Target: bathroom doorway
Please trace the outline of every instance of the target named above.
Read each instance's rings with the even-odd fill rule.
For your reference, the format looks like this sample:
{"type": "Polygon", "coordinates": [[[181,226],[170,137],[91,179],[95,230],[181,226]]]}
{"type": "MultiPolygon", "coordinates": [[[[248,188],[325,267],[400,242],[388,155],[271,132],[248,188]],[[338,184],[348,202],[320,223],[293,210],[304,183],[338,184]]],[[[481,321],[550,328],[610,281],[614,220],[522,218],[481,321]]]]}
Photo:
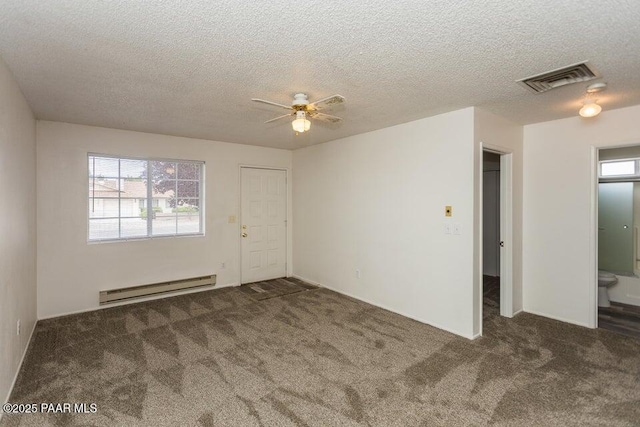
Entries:
{"type": "Polygon", "coordinates": [[[597,327],[640,338],[640,176],[640,145],[625,147],[599,150],[597,166],[597,271],[597,327]]]}
{"type": "Polygon", "coordinates": [[[483,151],[483,160],[482,217],[483,239],[482,243],[483,257],[482,271],[483,279],[483,318],[492,315],[498,315],[500,308],[500,246],[501,242],[500,231],[500,154],[488,151],[483,151]]]}

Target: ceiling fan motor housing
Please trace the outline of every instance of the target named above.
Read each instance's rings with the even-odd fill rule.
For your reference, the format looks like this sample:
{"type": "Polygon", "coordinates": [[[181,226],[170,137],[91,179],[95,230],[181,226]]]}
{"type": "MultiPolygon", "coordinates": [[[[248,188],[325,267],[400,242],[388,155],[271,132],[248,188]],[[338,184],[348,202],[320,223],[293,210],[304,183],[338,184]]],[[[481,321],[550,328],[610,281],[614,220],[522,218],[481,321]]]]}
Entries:
{"type": "Polygon", "coordinates": [[[292,103],[292,107],[297,110],[304,110],[307,105],[309,104],[308,97],[306,94],[302,93],[298,93],[294,95],[294,100],[292,103]]]}

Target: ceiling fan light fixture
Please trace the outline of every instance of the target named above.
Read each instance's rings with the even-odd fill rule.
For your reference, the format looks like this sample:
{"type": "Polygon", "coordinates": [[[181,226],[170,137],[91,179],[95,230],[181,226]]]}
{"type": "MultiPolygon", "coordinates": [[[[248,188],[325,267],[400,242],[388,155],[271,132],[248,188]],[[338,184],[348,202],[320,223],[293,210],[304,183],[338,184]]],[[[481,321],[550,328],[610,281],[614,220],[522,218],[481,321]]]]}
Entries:
{"type": "Polygon", "coordinates": [[[586,99],[583,106],[579,111],[580,116],[587,118],[594,117],[601,113],[602,107],[597,104],[595,100],[591,99],[586,99]]]}
{"type": "Polygon", "coordinates": [[[298,133],[302,133],[310,129],[310,121],[306,117],[305,111],[296,111],[296,119],[292,121],[292,127],[294,131],[298,133]]]}
{"type": "Polygon", "coordinates": [[[579,115],[586,118],[596,117],[602,111],[602,107],[597,104],[597,99],[594,98],[593,95],[606,89],[608,84],[602,82],[592,84],[587,87],[585,97],[582,108],[579,111],[579,115]]]}
{"type": "Polygon", "coordinates": [[[297,133],[302,133],[310,130],[311,123],[310,119],[334,125],[342,122],[342,118],[325,113],[324,111],[345,102],[345,98],[340,95],[334,95],[309,103],[307,95],[303,93],[295,93],[293,103],[289,106],[275,102],[252,97],[252,101],[284,109],[288,111],[288,113],[263,122],[268,124],[295,116],[294,120],[291,123],[293,130],[297,133]]]}

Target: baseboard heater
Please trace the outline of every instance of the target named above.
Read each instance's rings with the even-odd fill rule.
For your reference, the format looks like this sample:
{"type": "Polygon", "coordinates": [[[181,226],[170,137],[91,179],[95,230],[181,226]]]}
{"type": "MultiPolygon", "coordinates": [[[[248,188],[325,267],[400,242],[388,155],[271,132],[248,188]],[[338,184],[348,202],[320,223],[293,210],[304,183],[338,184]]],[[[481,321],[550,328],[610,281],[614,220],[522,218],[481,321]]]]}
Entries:
{"type": "Polygon", "coordinates": [[[139,298],[154,295],[168,293],[205,286],[211,286],[216,284],[216,274],[210,276],[206,276],[177,280],[158,283],[103,291],[99,291],[99,301],[100,305],[139,298]]]}

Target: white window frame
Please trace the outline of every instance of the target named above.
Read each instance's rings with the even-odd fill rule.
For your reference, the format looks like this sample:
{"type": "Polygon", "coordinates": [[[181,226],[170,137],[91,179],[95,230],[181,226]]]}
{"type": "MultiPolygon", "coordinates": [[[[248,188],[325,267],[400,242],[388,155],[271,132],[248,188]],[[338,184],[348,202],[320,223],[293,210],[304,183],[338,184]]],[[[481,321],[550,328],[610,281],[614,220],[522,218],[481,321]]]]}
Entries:
{"type": "MultiPolygon", "coordinates": [[[[90,175],[90,168],[89,164],[92,157],[106,158],[120,160],[147,161],[147,181],[149,184],[150,179],[149,175],[151,162],[157,161],[164,162],[187,163],[195,164],[199,165],[199,180],[185,180],[190,181],[198,182],[198,199],[199,231],[188,233],[178,233],[177,228],[175,234],[165,234],[153,235],[153,185],[147,185],[147,195],[145,204],[147,211],[147,234],[143,236],[132,236],[112,238],[96,239],[90,238],[90,223],[92,219],[96,220],[106,218],[90,218],[91,191],[87,191],[87,242],[92,244],[96,243],[111,242],[120,242],[163,238],[201,237],[205,235],[204,213],[205,197],[204,185],[205,181],[205,162],[196,160],[170,159],[165,158],[145,157],[124,156],[96,153],[87,153],[87,176],[89,180],[96,177],[90,175]]],[[[118,217],[111,218],[120,220],[122,216],[120,205],[120,194],[118,200],[118,217]]],[[[177,183],[182,180],[177,179],[178,174],[176,169],[176,195],[177,193],[177,183]]],[[[118,234],[121,234],[120,224],[118,234]]],[[[178,219],[178,215],[176,215],[176,222],[178,219]]]]}

